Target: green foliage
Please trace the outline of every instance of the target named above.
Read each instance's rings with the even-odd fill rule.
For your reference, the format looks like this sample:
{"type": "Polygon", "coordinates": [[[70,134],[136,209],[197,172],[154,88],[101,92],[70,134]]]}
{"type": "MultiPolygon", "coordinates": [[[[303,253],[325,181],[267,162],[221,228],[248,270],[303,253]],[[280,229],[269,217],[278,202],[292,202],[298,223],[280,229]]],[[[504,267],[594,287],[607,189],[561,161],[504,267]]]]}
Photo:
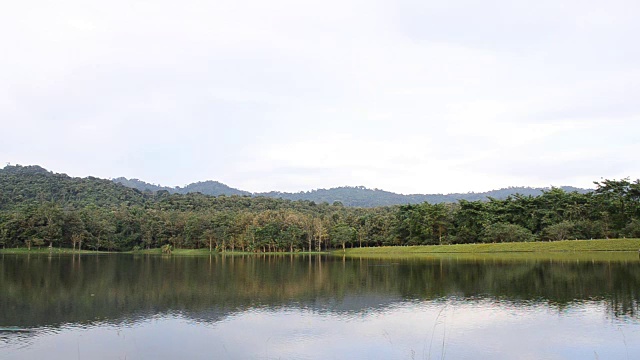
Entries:
{"type": "Polygon", "coordinates": [[[622,234],[627,237],[632,238],[640,238],[640,220],[636,219],[634,219],[622,230],[622,234]]]}
{"type": "Polygon", "coordinates": [[[521,226],[507,223],[497,223],[489,225],[485,228],[483,236],[483,242],[489,243],[494,242],[500,243],[507,242],[527,242],[532,241],[535,239],[531,231],[521,226]]]}
{"type": "MultiPolygon", "coordinates": [[[[240,251],[270,252],[322,251],[335,248],[370,247],[390,245],[432,245],[489,242],[523,242],[535,239],[550,240],[605,238],[640,235],[640,182],[607,180],[597,183],[597,191],[588,193],[567,192],[559,188],[547,189],[538,196],[516,194],[503,199],[491,198],[487,201],[460,201],[456,203],[428,203],[371,208],[343,206],[349,201],[333,199],[329,202],[297,201],[257,196],[210,196],[199,193],[172,193],[163,189],[153,192],[135,190],[110,181],[93,178],[73,178],[63,174],[55,174],[36,166],[6,166],[0,174],[0,246],[9,248],[46,246],[98,251],[122,251],[159,248],[168,244],[173,250],[205,248],[210,252],[240,251]]],[[[368,189],[356,188],[358,192],[367,193],[368,189]]]]}
{"type": "Polygon", "coordinates": [[[333,247],[340,247],[344,250],[347,244],[352,244],[355,242],[357,233],[356,229],[344,223],[340,223],[332,228],[330,235],[333,247]]]}
{"type": "Polygon", "coordinates": [[[586,220],[582,220],[574,222],[574,233],[577,238],[582,239],[602,239],[607,237],[605,226],[603,222],[599,220],[592,220],[594,221],[586,220]]]}
{"type": "Polygon", "coordinates": [[[167,255],[171,255],[172,251],[172,247],[171,244],[166,244],[162,246],[161,249],[162,254],[167,255]]]}
{"type": "Polygon", "coordinates": [[[576,226],[574,222],[568,221],[562,221],[562,222],[555,224],[549,226],[544,229],[543,234],[543,238],[549,240],[557,241],[562,240],[573,239],[577,238],[576,226]]]}

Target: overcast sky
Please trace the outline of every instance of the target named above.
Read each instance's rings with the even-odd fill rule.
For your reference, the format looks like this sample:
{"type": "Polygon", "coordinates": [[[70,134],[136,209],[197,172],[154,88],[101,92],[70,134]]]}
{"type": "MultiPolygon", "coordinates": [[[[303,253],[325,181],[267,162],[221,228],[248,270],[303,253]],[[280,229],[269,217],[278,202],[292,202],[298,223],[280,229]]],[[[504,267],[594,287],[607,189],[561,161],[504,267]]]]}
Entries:
{"type": "Polygon", "coordinates": [[[341,0],[303,1],[299,0],[167,1],[22,0],[0,4],[0,160],[2,164],[35,164],[74,176],[127,177],[173,186],[210,179],[249,191],[296,191],[356,184],[403,193],[439,193],[481,191],[510,186],[588,186],[602,178],[640,177],[640,3],[636,0],[435,1],[423,0],[341,0]]]}

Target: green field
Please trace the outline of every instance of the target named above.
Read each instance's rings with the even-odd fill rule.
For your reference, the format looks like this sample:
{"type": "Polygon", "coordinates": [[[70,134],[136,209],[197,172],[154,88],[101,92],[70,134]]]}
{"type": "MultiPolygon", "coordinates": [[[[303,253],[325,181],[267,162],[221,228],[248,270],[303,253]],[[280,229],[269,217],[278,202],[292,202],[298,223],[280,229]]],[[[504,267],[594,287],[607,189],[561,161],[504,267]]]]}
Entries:
{"type": "MultiPolygon", "coordinates": [[[[215,255],[220,254],[215,251],[211,252],[207,249],[171,249],[171,255],[188,256],[204,256],[215,255]]],[[[154,248],[150,249],[141,250],[133,251],[126,252],[132,254],[143,254],[158,255],[162,255],[162,250],[159,248],[154,248]]]]}
{"type": "MultiPolygon", "coordinates": [[[[331,253],[339,256],[345,254],[351,256],[387,255],[454,254],[489,254],[512,253],[556,253],[579,252],[638,252],[640,248],[640,239],[608,239],[604,240],[569,240],[549,242],[530,242],[508,243],[437,245],[415,246],[393,246],[358,248],[348,249],[344,252],[340,250],[336,250],[331,253]]],[[[0,249],[0,254],[94,254],[98,252],[85,250],[80,251],[62,248],[45,248],[33,248],[29,250],[25,248],[16,248],[0,249]]],[[[248,255],[256,253],[238,251],[221,253],[217,252],[210,253],[208,249],[172,249],[172,255],[187,256],[207,256],[212,254],[235,255],[248,255]]],[[[126,252],[132,254],[162,254],[161,249],[154,249],[126,252]]],[[[283,253],[279,252],[274,254],[284,255],[293,254],[310,254],[306,252],[283,253]]],[[[311,254],[318,254],[316,251],[311,254]]]]}
{"type": "MultiPolygon", "coordinates": [[[[636,252],[640,250],[640,239],[608,239],[604,240],[570,240],[547,242],[494,243],[484,244],[466,244],[444,245],[412,246],[396,246],[360,248],[347,249],[345,253],[349,255],[400,254],[439,254],[472,253],[497,253],[540,252],[570,252],[619,251],[634,251],[636,252]]],[[[334,253],[342,253],[342,251],[335,251],[334,253]]]]}
{"type": "MultiPolygon", "coordinates": [[[[207,249],[174,249],[171,251],[171,255],[184,256],[198,256],[221,255],[229,256],[242,255],[289,255],[296,254],[294,255],[311,254],[330,254],[327,252],[311,252],[313,253],[305,252],[275,252],[257,253],[251,252],[233,251],[229,251],[221,252],[215,251],[211,252],[207,249]]],[[[162,255],[162,252],[160,248],[156,248],[152,249],[148,249],[135,251],[130,251],[125,253],[136,254],[145,254],[162,255]]]]}
{"type": "Polygon", "coordinates": [[[74,250],[67,248],[52,248],[44,247],[38,248],[33,246],[30,250],[27,248],[10,248],[0,249],[0,254],[105,254],[109,252],[99,251],[101,252],[86,250],[74,250]]]}

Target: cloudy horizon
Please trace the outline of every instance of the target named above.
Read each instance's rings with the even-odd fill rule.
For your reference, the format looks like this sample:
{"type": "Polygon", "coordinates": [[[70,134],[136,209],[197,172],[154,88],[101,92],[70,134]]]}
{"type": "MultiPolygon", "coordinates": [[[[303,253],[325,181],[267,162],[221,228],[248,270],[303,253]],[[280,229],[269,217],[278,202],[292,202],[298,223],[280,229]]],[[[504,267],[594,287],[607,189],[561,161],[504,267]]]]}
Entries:
{"type": "Polygon", "coordinates": [[[0,116],[3,135],[0,150],[1,164],[39,165],[57,173],[105,178],[128,177],[166,186],[179,186],[211,179],[249,192],[278,191],[294,192],[341,186],[362,186],[400,193],[455,193],[478,192],[514,186],[563,186],[590,187],[600,179],[640,178],[635,154],[640,153],[640,47],[637,43],[639,3],[631,1],[490,1],[481,3],[462,0],[443,2],[401,1],[197,1],[114,1],[110,2],[29,0],[5,5],[0,13],[0,44],[7,54],[0,58],[0,116]]]}

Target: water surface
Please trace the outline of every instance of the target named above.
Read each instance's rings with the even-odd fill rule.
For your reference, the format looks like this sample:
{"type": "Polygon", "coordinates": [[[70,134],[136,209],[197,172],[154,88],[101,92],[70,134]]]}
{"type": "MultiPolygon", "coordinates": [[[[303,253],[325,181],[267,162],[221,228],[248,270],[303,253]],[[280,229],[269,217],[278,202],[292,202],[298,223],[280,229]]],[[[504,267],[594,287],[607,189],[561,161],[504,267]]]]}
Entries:
{"type": "Polygon", "coordinates": [[[275,256],[187,257],[118,255],[47,256],[0,255],[0,328],[11,327],[11,331],[0,331],[0,359],[170,359],[178,357],[200,359],[478,359],[634,359],[640,352],[640,264],[636,253],[622,256],[538,257],[447,257],[411,259],[367,259],[324,256],[275,256]]]}

